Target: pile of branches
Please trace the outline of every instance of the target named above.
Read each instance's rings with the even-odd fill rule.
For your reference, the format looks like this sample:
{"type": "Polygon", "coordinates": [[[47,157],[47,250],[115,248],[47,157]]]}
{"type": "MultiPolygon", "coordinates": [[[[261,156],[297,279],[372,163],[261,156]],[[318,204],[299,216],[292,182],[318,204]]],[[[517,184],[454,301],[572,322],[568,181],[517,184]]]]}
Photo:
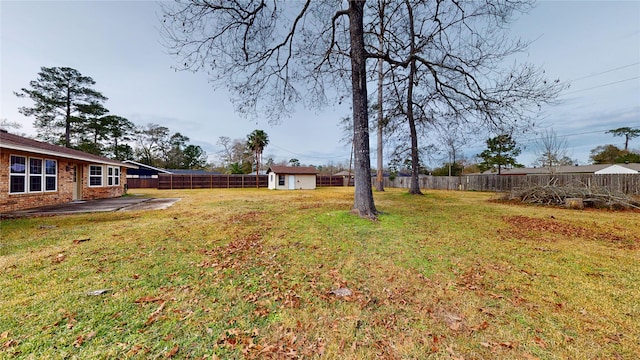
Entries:
{"type": "Polygon", "coordinates": [[[597,208],[620,209],[640,209],[640,201],[628,195],[618,192],[613,192],[605,188],[600,187],[588,186],[586,184],[578,183],[563,185],[558,185],[552,183],[545,185],[538,185],[523,189],[513,190],[509,193],[505,195],[504,199],[509,200],[519,200],[525,203],[547,205],[561,205],[565,204],[567,198],[581,198],[585,206],[597,208]]]}

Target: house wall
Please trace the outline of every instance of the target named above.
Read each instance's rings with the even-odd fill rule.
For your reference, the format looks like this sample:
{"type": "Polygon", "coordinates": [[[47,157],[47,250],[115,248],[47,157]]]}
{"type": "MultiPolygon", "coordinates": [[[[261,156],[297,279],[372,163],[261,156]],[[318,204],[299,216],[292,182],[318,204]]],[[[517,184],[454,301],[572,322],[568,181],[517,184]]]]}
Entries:
{"type": "MultiPolygon", "coordinates": [[[[295,174],[295,189],[316,189],[316,174],[307,175],[295,174]]],[[[268,189],[287,190],[289,189],[290,174],[284,174],[285,180],[284,185],[279,185],[279,174],[275,173],[269,173],[269,182],[268,189]]]]}
{"type": "Polygon", "coordinates": [[[89,164],[80,164],[68,159],[11,150],[2,149],[0,153],[0,212],[8,212],[69,202],[73,201],[74,177],[74,166],[82,167],[82,179],[81,198],[85,200],[101,198],[116,197],[120,196],[124,194],[124,184],[126,181],[126,168],[121,167],[120,180],[120,186],[114,187],[89,187],[88,182],[89,164]],[[57,160],[57,191],[14,194],[9,194],[9,164],[11,155],[57,160]]]}
{"type": "Polygon", "coordinates": [[[316,175],[295,175],[295,180],[296,182],[295,189],[315,189],[316,187],[316,175]]]}

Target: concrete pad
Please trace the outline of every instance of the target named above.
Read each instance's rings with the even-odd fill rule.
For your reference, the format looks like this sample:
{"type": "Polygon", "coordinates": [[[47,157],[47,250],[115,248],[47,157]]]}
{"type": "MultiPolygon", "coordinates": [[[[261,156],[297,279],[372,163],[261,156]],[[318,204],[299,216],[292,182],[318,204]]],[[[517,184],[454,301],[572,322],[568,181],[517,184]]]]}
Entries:
{"type": "Polygon", "coordinates": [[[1,214],[2,218],[7,218],[31,216],[46,216],[68,214],[98,212],[123,211],[148,210],[153,210],[166,209],[180,199],[176,198],[165,198],[163,199],[134,197],[123,197],[82,201],[77,201],[61,204],[22,210],[1,214]]]}

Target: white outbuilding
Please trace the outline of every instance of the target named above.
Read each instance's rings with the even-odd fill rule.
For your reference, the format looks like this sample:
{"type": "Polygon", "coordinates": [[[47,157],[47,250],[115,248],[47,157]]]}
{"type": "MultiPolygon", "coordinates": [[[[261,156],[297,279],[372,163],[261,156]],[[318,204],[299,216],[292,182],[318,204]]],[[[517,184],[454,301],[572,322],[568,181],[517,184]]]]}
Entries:
{"type": "Polygon", "coordinates": [[[316,183],[317,169],[314,167],[306,167],[272,166],[267,170],[268,178],[268,189],[294,190],[307,189],[307,190],[316,188],[316,183]]]}

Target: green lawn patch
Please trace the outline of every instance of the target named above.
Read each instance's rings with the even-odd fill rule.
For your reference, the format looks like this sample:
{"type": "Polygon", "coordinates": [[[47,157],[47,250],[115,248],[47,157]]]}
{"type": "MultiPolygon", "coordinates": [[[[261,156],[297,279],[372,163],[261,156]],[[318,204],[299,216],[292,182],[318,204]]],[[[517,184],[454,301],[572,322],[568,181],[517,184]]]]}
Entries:
{"type": "Polygon", "coordinates": [[[322,188],[312,191],[272,191],[264,189],[197,190],[130,190],[130,194],[183,199],[165,210],[87,214],[3,220],[0,226],[0,358],[247,358],[314,358],[343,359],[393,358],[511,358],[524,359],[601,358],[636,359],[640,354],[640,262],[637,212],[579,211],[491,202],[489,193],[430,191],[424,196],[410,196],[397,188],[374,194],[381,214],[375,223],[350,215],[353,188],[322,188]]]}

